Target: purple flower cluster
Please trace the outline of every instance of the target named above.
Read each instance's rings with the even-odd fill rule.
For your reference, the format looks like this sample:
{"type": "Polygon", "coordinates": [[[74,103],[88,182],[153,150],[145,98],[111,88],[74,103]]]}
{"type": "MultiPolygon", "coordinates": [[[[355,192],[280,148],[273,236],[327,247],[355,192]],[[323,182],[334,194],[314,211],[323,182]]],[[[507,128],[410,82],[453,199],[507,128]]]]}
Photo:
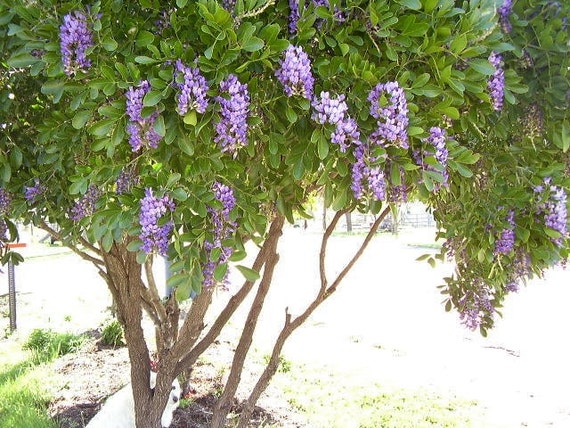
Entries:
{"type": "Polygon", "coordinates": [[[116,181],[116,193],[120,195],[129,193],[133,187],[137,186],[140,182],[140,178],[132,167],[124,167],[120,172],[118,177],[116,181]]]}
{"type": "MultiPolygon", "coordinates": [[[[400,183],[402,184],[397,185],[393,185],[388,188],[388,201],[396,203],[404,203],[408,202],[408,189],[405,183],[405,172],[403,168],[399,166],[400,183]]],[[[388,167],[385,169],[388,170],[388,167]]]]}
{"type": "Polygon", "coordinates": [[[235,155],[239,148],[247,145],[247,136],[248,126],[247,121],[249,114],[250,97],[247,84],[241,84],[236,76],[232,74],[220,83],[220,91],[227,94],[229,98],[219,95],[216,99],[220,106],[220,119],[215,125],[215,134],[214,141],[220,145],[223,152],[229,152],[235,155]]]}
{"type": "Polygon", "coordinates": [[[495,71],[489,80],[487,84],[493,107],[495,111],[501,111],[503,107],[504,97],[505,78],[502,66],[502,56],[493,50],[488,59],[495,69],[495,71]]]}
{"type": "MultiPolygon", "coordinates": [[[[214,275],[215,270],[218,265],[226,263],[232,255],[232,248],[223,245],[223,241],[229,237],[235,231],[235,224],[230,218],[230,213],[236,205],[235,197],[232,188],[215,181],[212,189],[216,198],[222,205],[221,209],[216,209],[208,206],[208,211],[211,217],[214,228],[213,231],[213,239],[204,243],[207,254],[208,260],[203,268],[204,279],[203,284],[206,287],[214,286],[216,282],[214,275]],[[214,248],[220,250],[219,256],[216,260],[212,258],[214,248]]],[[[227,281],[227,275],[223,282],[227,281]]]]}
{"type": "Polygon", "coordinates": [[[564,189],[551,183],[551,178],[544,179],[544,186],[539,186],[535,187],[535,192],[539,194],[540,202],[538,206],[539,214],[543,214],[545,225],[549,228],[557,232],[561,235],[551,240],[559,247],[563,246],[563,241],[568,235],[568,228],[567,223],[568,219],[567,206],[567,195],[564,189]]]}
{"type": "Polygon", "coordinates": [[[150,116],[143,118],[142,114],[143,106],[143,98],[150,90],[150,84],[146,79],[140,83],[138,87],[129,87],[126,94],[126,112],[129,118],[129,122],[127,126],[127,132],[129,135],[129,141],[133,152],[139,151],[144,146],[148,146],[152,148],[157,148],[158,144],[162,137],[158,134],[154,128],[155,121],[158,116],[158,112],[153,112],[150,116]]]}
{"type": "Polygon", "coordinates": [[[63,22],[60,28],[60,46],[64,70],[65,73],[70,76],[79,71],[85,72],[91,66],[91,62],[87,57],[87,50],[94,45],[92,34],[87,22],[87,18],[84,13],[77,11],[64,15],[63,22]]]}
{"type": "Polygon", "coordinates": [[[368,100],[371,104],[370,109],[370,113],[377,121],[377,128],[370,138],[377,143],[383,145],[387,142],[395,143],[404,149],[408,149],[408,139],[407,128],[409,123],[408,114],[408,109],[404,91],[397,82],[379,83],[369,94],[368,100]]]}
{"type": "Polygon", "coordinates": [[[70,219],[76,222],[80,221],[80,220],[93,214],[96,208],[96,204],[101,196],[102,192],[98,186],[94,185],[90,185],[86,193],[79,199],[75,203],[70,212],[70,219]]]}
{"type": "Polygon", "coordinates": [[[288,29],[290,34],[295,34],[297,31],[298,21],[300,17],[299,8],[299,1],[297,0],[289,0],[289,6],[290,10],[289,19],[288,29]]]}
{"type": "Polygon", "coordinates": [[[345,101],[345,95],[342,94],[334,98],[330,96],[329,92],[321,92],[320,97],[314,97],[312,104],[313,109],[312,120],[320,124],[330,124],[335,126],[334,130],[331,134],[331,141],[340,146],[341,152],[345,152],[351,143],[359,145],[360,132],[356,120],[347,115],[348,107],[345,101]]]}
{"type": "Polygon", "coordinates": [[[376,159],[369,154],[368,148],[365,144],[359,143],[355,149],[355,156],[356,160],[352,167],[352,180],[351,189],[356,199],[362,198],[365,192],[364,184],[367,183],[367,190],[371,192],[375,199],[381,201],[386,199],[386,182],[383,171],[378,167],[370,166],[376,159]]]}
{"type": "Polygon", "coordinates": [[[44,193],[46,189],[44,185],[40,181],[38,178],[34,178],[34,186],[24,186],[24,197],[28,203],[32,203],[36,201],[36,199],[44,193]]]}
{"type": "Polygon", "coordinates": [[[0,215],[4,215],[7,213],[12,200],[12,197],[8,191],[3,188],[0,188],[0,215]]]}
{"type": "Polygon", "coordinates": [[[460,299],[459,306],[459,312],[461,323],[471,330],[477,329],[483,323],[483,318],[487,316],[492,317],[494,313],[494,309],[491,294],[489,287],[480,280],[473,280],[472,288],[460,299]]]}
{"type": "Polygon", "coordinates": [[[287,96],[300,95],[309,100],[311,100],[313,96],[314,78],[311,69],[311,62],[308,56],[300,46],[289,45],[285,52],[285,58],[280,61],[280,66],[275,75],[284,87],[284,91],[287,96]]]}
{"type": "Polygon", "coordinates": [[[495,255],[504,254],[508,254],[512,252],[514,248],[515,238],[515,234],[514,230],[515,226],[514,217],[514,211],[510,210],[507,216],[508,227],[503,228],[499,237],[495,243],[495,247],[494,252],[495,255]]]}
{"type": "Polygon", "coordinates": [[[159,14],[158,18],[154,21],[154,25],[157,29],[159,33],[162,33],[165,29],[170,27],[171,26],[170,19],[170,11],[164,10],[162,10],[159,14]]]}
{"type": "Polygon", "coordinates": [[[348,107],[345,101],[345,95],[341,94],[335,98],[330,96],[329,92],[321,92],[320,97],[315,97],[312,102],[312,106],[314,110],[311,119],[320,124],[328,123],[329,124],[335,125],[345,118],[345,114],[348,110],[348,107]]]}
{"type": "Polygon", "coordinates": [[[173,222],[169,221],[163,224],[159,224],[160,220],[169,212],[173,212],[175,208],[173,200],[168,196],[158,197],[154,196],[152,189],[148,188],[145,191],[145,196],[141,201],[141,208],[139,218],[139,222],[142,228],[139,237],[142,242],[141,250],[148,254],[157,251],[160,255],[165,255],[167,251],[169,243],[170,235],[174,226],[173,222]]]}
{"type": "Polygon", "coordinates": [[[442,175],[443,179],[442,183],[434,183],[434,191],[440,190],[441,186],[445,187],[449,186],[448,181],[449,177],[447,169],[448,151],[446,144],[448,137],[446,132],[444,129],[437,127],[430,127],[430,136],[422,140],[423,142],[431,145],[434,151],[430,150],[424,150],[421,152],[415,152],[413,154],[417,164],[424,170],[437,172],[442,175]],[[428,156],[433,156],[437,162],[441,165],[441,168],[436,169],[436,168],[423,160],[428,156]]]}
{"type": "Polygon", "coordinates": [[[502,5],[498,7],[497,11],[499,16],[499,23],[501,28],[504,33],[509,33],[512,29],[512,25],[510,22],[510,17],[512,10],[512,0],[503,0],[502,5]]]}
{"type": "Polygon", "coordinates": [[[186,66],[181,60],[177,60],[175,64],[175,79],[178,80],[178,76],[181,76],[182,82],[175,82],[175,85],[180,91],[177,96],[178,107],[177,107],[179,115],[185,115],[190,110],[195,110],[199,113],[204,113],[208,105],[207,92],[209,88],[206,79],[200,72],[198,68],[186,66]]]}

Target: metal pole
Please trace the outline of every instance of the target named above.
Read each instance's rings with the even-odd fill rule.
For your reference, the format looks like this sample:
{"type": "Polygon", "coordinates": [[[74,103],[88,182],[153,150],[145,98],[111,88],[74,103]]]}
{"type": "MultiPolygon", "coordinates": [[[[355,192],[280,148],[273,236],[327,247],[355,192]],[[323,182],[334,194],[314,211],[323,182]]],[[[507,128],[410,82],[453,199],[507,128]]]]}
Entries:
{"type": "Polygon", "coordinates": [[[8,280],[9,290],[8,294],[9,296],[9,307],[10,329],[11,332],[15,331],[17,327],[16,322],[16,301],[15,278],[15,272],[13,263],[10,260],[8,263],[8,280]]]}

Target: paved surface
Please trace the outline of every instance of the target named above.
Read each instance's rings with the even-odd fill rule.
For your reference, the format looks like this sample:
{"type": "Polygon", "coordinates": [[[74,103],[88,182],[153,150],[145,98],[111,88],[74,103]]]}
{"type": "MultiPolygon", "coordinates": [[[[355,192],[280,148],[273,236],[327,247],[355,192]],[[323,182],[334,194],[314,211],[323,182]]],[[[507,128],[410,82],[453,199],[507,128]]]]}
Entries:
{"type": "MultiPolygon", "coordinates": [[[[463,397],[476,399],[486,408],[493,427],[570,427],[570,312],[567,308],[570,301],[570,270],[553,269],[544,280],[536,280],[508,299],[503,312],[504,316],[486,339],[461,327],[455,313],[445,313],[436,287],[452,267],[443,265],[434,269],[414,259],[430,250],[412,245],[431,242],[433,231],[419,229],[413,233],[405,232],[397,239],[390,235],[382,235],[376,238],[340,288],[291,339],[285,350],[286,358],[343,371],[366,382],[389,383],[396,386],[429,387],[439,391],[451,391],[463,397]]],[[[111,300],[106,288],[93,267],[61,248],[48,248],[35,244],[22,251],[29,257],[23,265],[16,267],[16,280],[18,292],[18,330],[23,336],[35,327],[84,330],[99,325],[106,316],[104,312],[111,300]]],[[[316,259],[319,235],[290,228],[283,238],[280,249],[282,259],[258,336],[261,349],[273,336],[272,332],[283,322],[285,306],[295,315],[318,287],[316,259]]],[[[332,244],[328,269],[331,275],[340,271],[348,253],[357,247],[358,237],[337,236],[332,244]]],[[[7,293],[7,279],[4,273],[0,278],[0,295],[7,293]]],[[[0,329],[7,329],[8,317],[1,317],[0,329]]],[[[5,298],[1,298],[2,310],[6,311],[5,298]]]]}

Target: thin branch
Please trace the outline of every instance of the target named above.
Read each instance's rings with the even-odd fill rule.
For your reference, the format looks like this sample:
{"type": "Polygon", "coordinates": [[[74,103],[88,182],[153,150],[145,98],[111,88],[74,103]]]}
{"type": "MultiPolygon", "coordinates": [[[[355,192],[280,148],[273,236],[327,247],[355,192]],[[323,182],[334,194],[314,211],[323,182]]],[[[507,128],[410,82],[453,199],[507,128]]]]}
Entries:
{"type": "MultiPolygon", "coordinates": [[[[153,265],[153,257],[148,257],[144,264],[145,272],[148,284],[148,287],[143,287],[141,293],[144,300],[149,304],[150,308],[152,308],[153,314],[148,314],[162,322],[166,317],[166,311],[161,301],[156,284],[153,271],[152,269],[153,265]]],[[[148,313],[148,307],[147,310],[148,313]]]]}
{"type": "MultiPolygon", "coordinates": [[[[68,243],[64,244],[82,258],[95,264],[100,271],[102,266],[106,265],[103,260],[95,257],[86,252],[81,250],[75,246],[68,243]]],[[[41,220],[39,227],[49,233],[53,237],[61,242],[65,243],[63,235],[62,235],[54,229],[49,226],[44,220],[41,220]]],[[[102,253],[96,249],[96,253],[100,255],[102,253]]],[[[80,237],[80,242],[84,241],[84,239],[80,237]]],[[[91,247],[96,248],[91,245],[91,247]]]]}
{"type": "MultiPolygon", "coordinates": [[[[200,355],[202,355],[210,345],[219,335],[223,328],[248,295],[253,287],[255,281],[246,280],[240,288],[229,300],[226,305],[219,314],[211,327],[201,340],[189,351],[185,351],[186,355],[178,363],[176,371],[178,373],[194,364],[200,355]]],[[[268,236],[259,251],[251,268],[259,273],[265,264],[269,250],[272,234],[277,226],[272,222],[268,236]]]]}
{"type": "Polygon", "coordinates": [[[321,242],[321,246],[319,256],[319,265],[320,279],[321,283],[319,292],[324,292],[328,286],[328,282],[326,276],[325,262],[326,256],[326,251],[329,239],[334,231],[340,219],[345,214],[351,210],[345,209],[336,212],[333,218],[330,223],[327,227],[322,238],[321,242]]]}
{"type": "Polygon", "coordinates": [[[334,292],[340,283],[352,268],[356,262],[361,256],[376,233],[381,223],[384,219],[390,212],[390,206],[387,206],[380,214],[372,225],[361,245],[350,261],[340,273],[332,284],[327,290],[327,296],[334,292]]]}

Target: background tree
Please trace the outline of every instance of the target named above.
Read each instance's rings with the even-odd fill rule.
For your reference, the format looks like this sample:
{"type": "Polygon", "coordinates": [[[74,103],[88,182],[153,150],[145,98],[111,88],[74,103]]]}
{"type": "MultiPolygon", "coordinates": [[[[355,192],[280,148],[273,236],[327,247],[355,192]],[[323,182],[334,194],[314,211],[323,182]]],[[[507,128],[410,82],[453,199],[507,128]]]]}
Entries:
{"type": "MultiPolygon", "coordinates": [[[[48,231],[97,267],[112,293],[128,344],[138,427],[156,428],[173,378],[192,365],[218,335],[224,325],[250,292],[256,292],[235,353],[228,381],[216,406],[211,426],[223,427],[278,259],[277,246],[285,222],[305,213],[304,204],[318,192],[336,213],[323,236],[320,258],[320,289],[303,313],[286,315],[268,364],[244,406],[239,426],[245,426],[256,401],[277,367],[278,357],[285,340],[336,289],[390,210],[406,199],[422,199],[434,213],[444,246],[441,256],[454,258],[457,269],[442,287],[447,309],[456,308],[466,326],[486,332],[506,295],[530,277],[568,258],[567,199],[570,145],[568,3],[542,0],[468,0],[285,1],[263,0],[212,1],[104,0],[95,2],[0,0],[1,98],[0,206],[2,243],[18,238],[12,219],[22,219],[48,231]],[[338,277],[329,280],[325,269],[326,245],[340,217],[355,210],[379,214],[362,246],[338,277]],[[242,261],[248,241],[259,247],[253,266],[237,266],[246,280],[208,329],[202,323],[215,289],[227,279],[228,263],[242,261]],[[152,274],[152,263],[158,253],[172,262],[171,295],[162,300],[152,274]],[[143,310],[156,325],[157,390],[148,388],[151,351],[141,326],[143,310]],[[193,296],[188,314],[179,326],[179,303],[193,296]]],[[[21,259],[3,247],[3,261],[21,259]]]]}

